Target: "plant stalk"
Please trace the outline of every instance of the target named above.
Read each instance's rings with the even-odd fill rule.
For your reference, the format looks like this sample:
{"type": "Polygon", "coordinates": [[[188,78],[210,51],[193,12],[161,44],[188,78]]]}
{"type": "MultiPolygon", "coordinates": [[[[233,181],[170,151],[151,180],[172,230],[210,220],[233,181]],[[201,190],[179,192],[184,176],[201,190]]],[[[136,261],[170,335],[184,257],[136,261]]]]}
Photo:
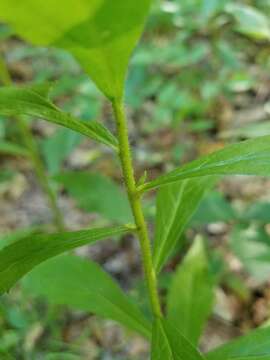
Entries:
{"type": "Polygon", "coordinates": [[[151,246],[146,223],[144,216],[140,197],[138,193],[133,168],[131,151],[129,143],[127,123],[124,109],[123,102],[115,99],[112,103],[117,127],[117,131],[120,151],[119,153],[123,175],[126,188],[132,210],[135,223],[137,227],[137,232],[140,244],[143,264],[151,306],[154,315],[158,317],[162,317],[162,313],[158,294],[156,274],[153,266],[151,246]]]}
{"type": "MultiPolygon", "coordinates": [[[[58,231],[64,231],[64,224],[63,217],[59,208],[57,204],[57,199],[55,193],[51,187],[47,176],[45,167],[43,162],[40,156],[37,146],[30,129],[23,117],[16,116],[15,120],[22,137],[25,147],[28,149],[33,166],[41,187],[43,191],[47,196],[48,204],[52,212],[53,217],[55,226],[58,231]]],[[[3,70],[5,76],[1,76],[2,83],[6,86],[12,86],[12,80],[8,70],[4,62],[0,59],[3,70]]]]}

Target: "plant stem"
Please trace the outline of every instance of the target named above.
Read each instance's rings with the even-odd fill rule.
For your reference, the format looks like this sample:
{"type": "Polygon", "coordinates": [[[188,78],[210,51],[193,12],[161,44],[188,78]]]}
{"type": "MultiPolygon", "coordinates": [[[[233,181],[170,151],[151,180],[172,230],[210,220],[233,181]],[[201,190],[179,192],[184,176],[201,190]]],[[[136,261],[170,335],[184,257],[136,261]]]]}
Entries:
{"type": "MultiPolygon", "coordinates": [[[[30,129],[24,118],[17,116],[15,120],[22,137],[25,147],[28,149],[35,172],[38,179],[43,192],[47,195],[48,203],[53,215],[55,227],[60,231],[64,230],[64,223],[62,215],[59,208],[57,204],[57,199],[55,193],[51,187],[47,176],[45,167],[43,162],[40,156],[39,151],[30,129]]],[[[1,79],[4,85],[8,86],[12,86],[12,80],[8,70],[4,62],[0,59],[1,63],[1,67],[3,71],[3,75],[1,79]]]]}
{"type": "Polygon", "coordinates": [[[137,188],[135,179],[130,146],[129,144],[127,123],[123,103],[122,101],[114,100],[112,103],[117,126],[118,139],[120,151],[119,155],[126,188],[133,214],[134,219],[137,227],[137,232],[140,243],[143,264],[148,290],[153,314],[158,317],[162,317],[162,313],[158,294],[156,274],[153,265],[150,240],[147,227],[142,208],[141,199],[137,192],[137,188]]]}

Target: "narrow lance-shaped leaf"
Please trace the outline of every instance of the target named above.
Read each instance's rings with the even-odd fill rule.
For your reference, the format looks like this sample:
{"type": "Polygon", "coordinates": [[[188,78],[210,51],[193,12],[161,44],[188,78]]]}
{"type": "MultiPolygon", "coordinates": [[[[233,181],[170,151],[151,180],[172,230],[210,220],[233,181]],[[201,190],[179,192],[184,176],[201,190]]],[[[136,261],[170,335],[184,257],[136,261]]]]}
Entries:
{"type": "Polygon", "coordinates": [[[109,146],[116,150],[118,146],[118,143],[116,139],[102,124],[95,121],[85,122],[78,119],[69,114],[64,112],[59,109],[51,102],[47,99],[46,94],[49,84],[40,85],[31,87],[12,87],[12,86],[0,88],[0,114],[7,116],[14,116],[27,115],[41,118],[48,121],[65,127],[80,133],[94,140],[109,146]]]}
{"type": "Polygon", "coordinates": [[[270,176],[270,136],[265,136],[245,141],[228,146],[221,150],[200,158],[172,171],[154,180],[143,185],[139,189],[141,192],[156,188],[161,186],[181,180],[209,175],[253,175],[270,176]]]}
{"type": "Polygon", "coordinates": [[[267,327],[251,331],[248,335],[240,337],[210,352],[206,356],[207,360],[234,360],[232,359],[241,360],[249,360],[249,356],[251,360],[262,360],[270,358],[270,327],[267,327]]]}
{"type": "Polygon", "coordinates": [[[197,208],[205,193],[215,182],[217,178],[215,177],[205,177],[203,178],[186,180],[177,182],[163,187],[159,191],[157,197],[156,231],[155,235],[153,256],[154,258],[154,264],[157,271],[159,272],[173,251],[185,228],[188,222],[191,218],[197,208]]]}
{"type": "Polygon", "coordinates": [[[108,319],[112,319],[135,331],[148,338],[151,336],[151,325],[138,308],[128,297],[106,272],[98,265],[91,261],[72,255],[64,255],[47,261],[39,266],[26,276],[22,283],[24,288],[30,293],[36,296],[41,296],[50,302],[56,304],[67,305],[82,310],[90,312],[108,319]]]}
{"type": "Polygon", "coordinates": [[[62,253],[84,245],[90,244],[102,239],[112,236],[132,231],[129,226],[119,226],[117,227],[98,228],[73,232],[50,234],[41,234],[31,235],[3,248],[0,252],[0,295],[7,291],[22,277],[33,268],[42,262],[50,258],[58,255],[62,253]]]}
{"type": "Polygon", "coordinates": [[[36,45],[51,46],[62,48],[72,53],[106,96],[110,98],[122,98],[125,78],[130,56],[142,32],[144,23],[150,7],[150,0],[141,0],[135,1],[119,0],[115,1],[107,0],[49,0],[45,2],[41,0],[0,0],[0,20],[11,25],[20,36],[36,45]]]}
{"type": "Polygon", "coordinates": [[[19,229],[3,235],[1,236],[0,237],[0,250],[14,242],[21,240],[24,238],[34,234],[35,232],[36,234],[38,230],[38,226],[37,228],[33,227],[29,227],[31,228],[25,228],[19,229]]]}
{"type": "Polygon", "coordinates": [[[190,342],[186,339],[182,335],[173,325],[166,320],[156,319],[153,326],[152,343],[151,360],[203,360],[205,359],[201,353],[192,346],[190,342]]]}
{"type": "Polygon", "coordinates": [[[174,323],[182,334],[196,347],[208,318],[212,311],[214,298],[214,282],[209,269],[207,256],[205,250],[202,238],[198,237],[185,258],[176,271],[175,275],[173,276],[172,283],[169,289],[167,301],[167,316],[170,321],[174,323]]]}

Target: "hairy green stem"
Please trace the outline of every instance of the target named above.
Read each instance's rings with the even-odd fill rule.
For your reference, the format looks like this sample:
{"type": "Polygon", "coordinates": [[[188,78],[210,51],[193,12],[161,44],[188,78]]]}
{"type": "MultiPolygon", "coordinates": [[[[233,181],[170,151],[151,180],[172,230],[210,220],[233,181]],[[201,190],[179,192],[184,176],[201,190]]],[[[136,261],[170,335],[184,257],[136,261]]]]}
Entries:
{"type": "Polygon", "coordinates": [[[140,243],[142,258],[147,285],[153,314],[158,317],[162,317],[162,313],[158,295],[156,274],[153,265],[150,240],[147,227],[142,208],[141,199],[137,192],[137,188],[135,179],[131,153],[128,136],[128,131],[126,118],[124,108],[122,101],[116,100],[112,102],[117,128],[118,138],[120,151],[119,155],[126,188],[131,206],[135,223],[137,227],[137,232],[140,243]]]}
{"type": "MultiPolygon", "coordinates": [[[[55,193],[51,187],[47,176],[45,167],[43,162],[40,156],[37,146],[30,129],[24,118],[17,116],[15,120],[22,137],[25,147],[28,149],[35,172],[38,179],[41,187],[43,191],[47,196],[49,206],[52,212],[55,226],[61,232],[64,228],[64,223],[62,215],[60,210],[57,204],[57,199],[55,193]]],[[[3,75],[1,79],[4,85],[8,86],[12,85],[12,80],[8,70],[1,58],[1,67],[3,70],[3,75]]]]}

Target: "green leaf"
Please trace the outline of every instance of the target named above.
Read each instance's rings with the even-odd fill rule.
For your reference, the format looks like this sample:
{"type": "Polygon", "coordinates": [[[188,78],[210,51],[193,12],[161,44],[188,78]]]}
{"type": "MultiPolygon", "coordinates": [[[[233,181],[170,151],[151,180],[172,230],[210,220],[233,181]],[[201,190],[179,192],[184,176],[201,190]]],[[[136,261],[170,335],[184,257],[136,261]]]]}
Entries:
{"type": "Polygon", "coordinates": [[[59,109],[44,96],[48,90],[48,84],[43,85],[38,85],[31,87],[4,87],[0,88],[0,114],[7,116],[30,115],[28,116],[38,117],[48,121],[68,128],[115,149],[117,148],[118,144],[116,139],[102,124],[95,121],[83,122],[69,114],[64,112],[59,109]]]}
{"type": "Polygon", "coordinates": [[[73,232],[50,234],[43,234],[31,235],[22,239],[3,248],[0,252],[0,295],[7,291],[22,277],[33,268],[42,262],[50,258],[58,255],[62,253],[81,246],[93,243],[99,240],[112,236],[125,233],[131,231],[130,227],[121,226],[117,227],[98,228],[73,232]]]}
{"type": "Polygon", "coordinates": [[[62,351],[63,352],[51,352],[47,354],[44,354],[44,360],[80,360],[81,357],[78,355],[77,355],[70,353],[62,351]]]}
{"type": "Polygon", "coordinates": [[[229,3],[226,7],[226,11],[234,17],[238,24],[237,29],[241,33],[250,37],[253,39],[262,40],[270,40],[270,24],[267,16],[266,16],[256,8],[243,4],[229,3]]]}
{"type": "Polygon", "coordinates": [[[41,0],[21,0],[18,4],[18,0],[1,0],[0,7],[0,21],[10,24],[20,36],[36,45],[51,46],[62,48],[72,53],[106,96],[110,98],[122,98],[125,78],[130,56],[142,32],[144,23],[149,10],[151,0],[126,1],[122,0],[113,1],[109,0],[60,0],[56,1],[50,0],[45,2],[41,0]]]}
{"type": "Polygon", "coordinates": [[[48,170],[50,174],[55,174],[59,172],[62,164],[65,160],[72,152],[77,145],[82,141],[83,137],[79,134],[69,130],[65,128],[61,128],[52,135],[42,141],[42,152],[44,156],[48,170]]]}
{"type": "Polygon", "coordinates": [[[0,171],[0,184],[1,186],[5,185],[4,186],[9,184],[10,182],[14,177],[16,173],[13,171],[7,169],[5,170],[0,171]]]}
{"type": "Polygon", "coordinates": [[[239,225],[234,227],[230,235],[229,240],[229,244],[233,252],[238,258],[242,263],[247,271],[258,281],[263,283],[269,279],[270,273],[270,269],[269,265],[270,259],[270,245],[269,236],[263,227],[259,228],[260,227],[251,226],[247,227],[242,225],[239,225]]]}
{"type": "Polygon", "coordinates": [[[28,150],[21,146],[10,142],[4,141],[0,141],[0,153],[17,156],[25,156],[25,157],[29,156],[29,154],[28,150]]]}
{"type": "Polygon", "coordinates": [[[189,342],[186,338],[181,335],[181,334],[172,324],[165,320],[157,319],[155,322],[153,327],[152,344],[151,360],[203,360],[204,358],[189,342]]]}
{"type": "Polygon", "coordinates": [[[207,360],[243,360],[249,360],[249,356],[251,360],[267,360],[270,356],[270,327],[266,328],[262,328],[257,330],[251,331],[247,336],[243,336],[224,345],[210,352],[206,356],[207,360]]]}
{"type": "Polygon", "coordinates": [[[224,194],[215,191],[211,191],[201,202],[191,221],[192,225],[199,226],[206,225],[210,223],[223,222],[229,222],[234,220],[237,218],[237,214],[234,210],[230,202],[226,199],[224,194]]]}
{"type": "Polygon", "coordinates": [[[106,318],[112,319],[137,332],[148,338],[150,337],[151,331],[151,326],[137,307],[127,296],[105,271],[98,265],[91,261],[72,255],[64,255],[47,261],[29,273],[23,282],[25,289],[36,295],[44,297],[52,303],[56,304],[67,305],[75,308],[93,313],[106,318]]]}
{"type": "Polygon", "coordinates": [[[170,184],[159,189],[157,196],[156,231],[154,242],[153,256],[154,260],[154,265],[157,271],[160,271],[162,267],[174,249],[178,241],[188,222],[197,208],[206,191],[215,183],[216,179],[215,177],[205,177],[203,178],[193,179],[177,182],[173,184],[170,184]]]}
{"type": "Polygon", "coordinates": [[[248,221],[255,221],[261,223],[266,224],[270,222],[270,202],[256,202],[252,204],[251,204],[249,208],[245,210],[244,214],[242,214],[243,218],[243,220],[248,221]]]}
{"type": "Polygon", "coordinates": [[[221,150],[195,160],[175,170],[139,187],[140,192],[152,189],[181,180],[209,175],[253,175],[270,176],[270,136],[257,137],[258,138],[245,141],[228,146],[221,150]]]}
{"type": "Polygon", "coordinates": [[[31,227],[29,228],[23,228],[6,234],[2,234],[0,237],[0,250],[1,250],[5,247],[13,243],[31,235],[32,235],[38,231],[38,228],[31,227]]]}
{"type": "Polygon", "coordinates": [[[82,172],[74,171],[68,171],[70,172],[65,172],[54,177],[55,180],[63,185],[70,195],[75,198],[79,207],[88,212],[95,212],[110,220],[120,223],[127,223],[133,221],[131,210],[126,194],[122,191],[118,185],[114,183],[111,179],[100,174],[81,171],[82,172]]]}
{"type": "Polygon", "coordinates": [[[184,336],[196,347],[207,320],[212,311],[214,299],[214,282],[208,264],[208,260],[202,239],[198,237],[182,263],[181,263],[172,279],[172,283],[169,289],[167,301],[167,305],[168,319],[175,324],[183,336],[184,336]]]}

